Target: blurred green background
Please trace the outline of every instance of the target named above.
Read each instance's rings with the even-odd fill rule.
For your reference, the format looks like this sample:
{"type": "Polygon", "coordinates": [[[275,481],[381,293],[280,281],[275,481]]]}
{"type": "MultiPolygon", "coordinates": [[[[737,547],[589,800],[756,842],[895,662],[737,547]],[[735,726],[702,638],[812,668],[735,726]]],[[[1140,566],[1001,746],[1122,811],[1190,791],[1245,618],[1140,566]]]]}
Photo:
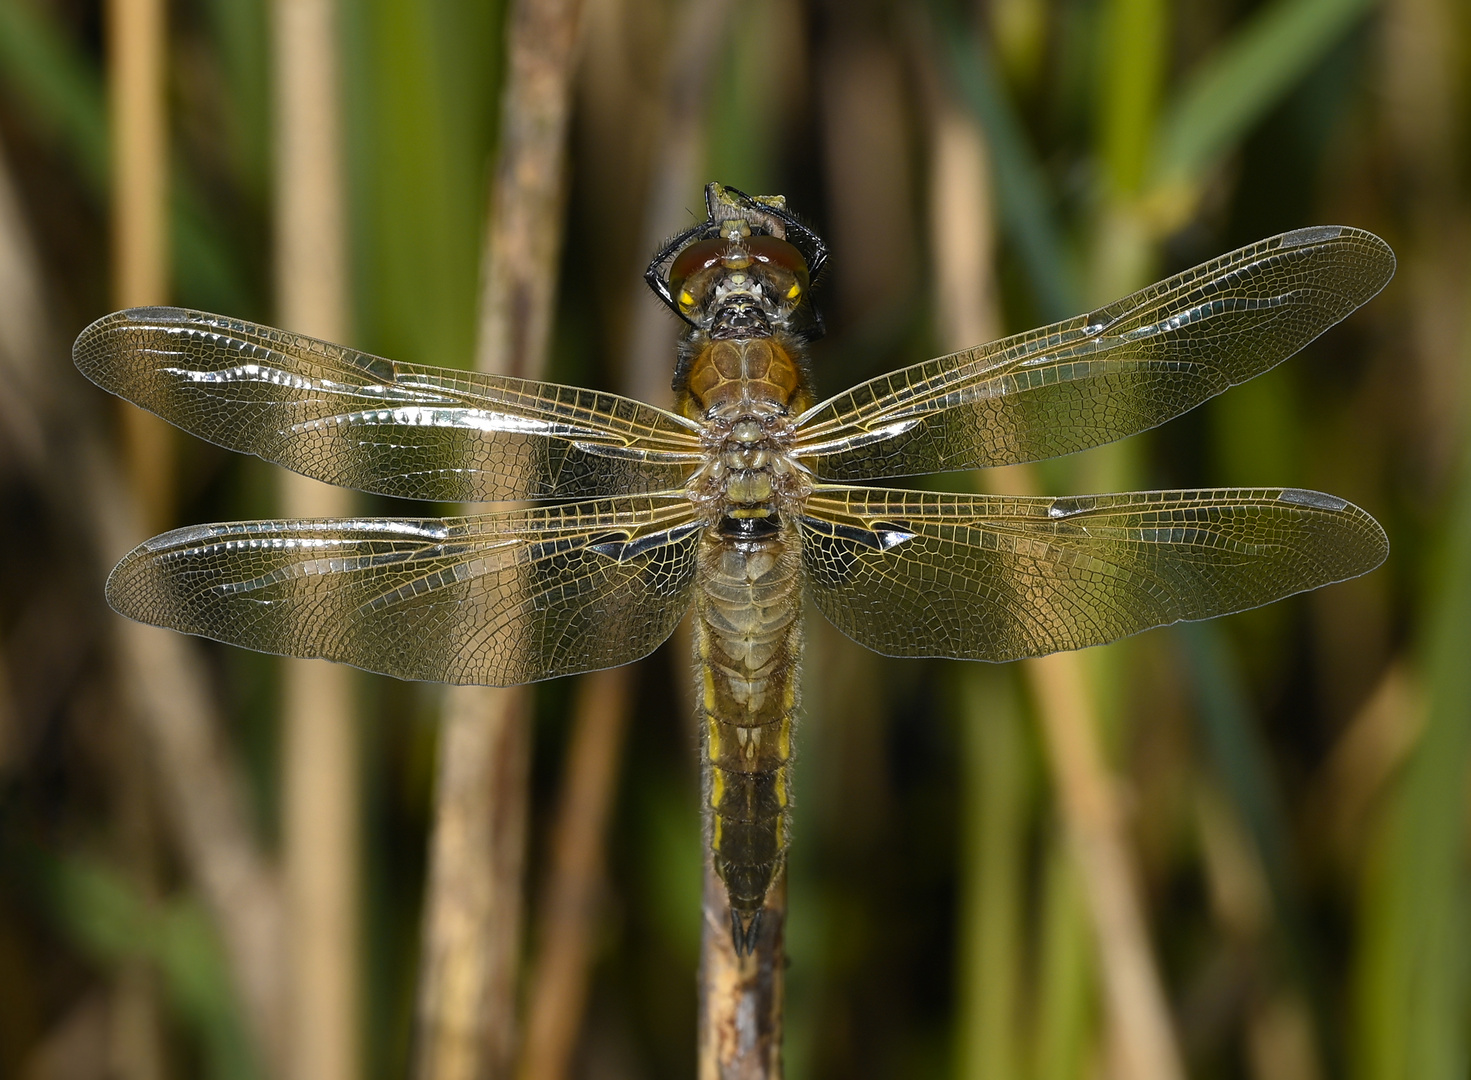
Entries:
{"type": "MultiPolygon", "coordinates": [[[[1318,222],[1360,225],[1392,243],[1401,268],[1385,294],[1288,363],[1153,433],[1040,470],[1048,491],[1284,484],[1335,492],[1375,514],[1391,537],[1390,561],[1368,577],[1210,624],[1161,630],[1088,654],[1125,803],[1150,933],[1190,1076],[1447,1080],[1471,1076],[1471,914],[1467,838],[1471,721],[1471,324],[1471,12],[1461,0],[935,0],[745,0],[722,38],[704,125],[705,178],[785,196],[832,244],[831,273],[816,295],[830,329],[814,356],[822,393],[946,350],[935,290],[935,146],[938,118],[952,112],[983,135],[993,190],[977,211],[993,230],[998,333],[1066,316],[1265,235],[1318,222]]],[[[846,642],[813,615],[790,891],[787,1058],[790,1077],[979,1077],[1069,1080],[1112,1075],[1086,902],[1064,842],[1027,685],[1012,669],[878,659],[846,642]]],[[[0,450],[0,1077],[142,1076],[85,1045],[117,1046],[119,985],[142,969],[162,1002],[163,1076],[259,1077],[214,933],[146,785],[122,780],[141,751],[120,705],[97,564],[64,508],[66,478],[28,465],[12,424],[0,450]],[[147,874],[137,873],[138,830],[150,837],[147,874]]],[[[355,347],[407,361],[467,367],[474,347],[478,273],[503,71],[501,4],[471,0],[361,0],[341,9],[355,347]]],[[[679,1077],[693,1072],[700,851],[695,741],[674,683],[689,678],[684,656],[668,646],[642,664],[611,830],[591,989],[574,1072],[583,1077],[679,1077]]],[[[611,388],[643,290],[643,235],[680,0],[588,0],[573,121],[553,370],[555,380],[611,388]]],[[[173,302],[271,322],[270,8],[264,0],[175,0],[168,10],[173,302]]],[[[100,6],[92,0],[0,0],[0,139],[50,311],[47,379],[78,384],[66,345],[109,308],[108,131],[100,6]]],[[[409,1057],[438,697],[432,688],[361,676],[363,1060],[371,1077],[403,1076],[409,1057]]],[[[268,848],[278,833],[274,664],[211,644],[210,668],[268,848]]],[[[176,524],[270,515],[271,468],[179,436],[176,524]]],[[[535,896],[567,738],[567,686],[538,688],[528,875],[535,896]]],[[[70,421],[113,437],[118,413],[98,390],[67,385],[80,404],[70,421]]]]}

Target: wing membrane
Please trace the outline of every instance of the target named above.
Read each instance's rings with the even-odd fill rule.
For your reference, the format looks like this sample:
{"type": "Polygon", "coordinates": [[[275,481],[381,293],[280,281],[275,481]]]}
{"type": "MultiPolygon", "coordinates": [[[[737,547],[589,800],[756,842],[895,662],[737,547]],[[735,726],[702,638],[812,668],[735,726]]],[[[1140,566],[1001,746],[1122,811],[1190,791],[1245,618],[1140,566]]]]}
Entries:
{"type": "Polygon", "coordinates": [[[1385,559],[1388,543],[1379,525],[1362,510],[1332,496],[1296,489],[1153,492],[1068,498],[973,496],[824,486],[809,499],[801,526],[806,572],[817,606],[845,635],[882,654],[1004,661],[1100,644],[1156,626],[1236,612],[1369,571],[1385,559]]]}
{"type": "Polygon", "coordinates": [[[394,496],[464,501],[650,493],[677,488],[699,460],[698,429],[674,414],[616,395],[518,379],[403,364],[249,322],[178,308],[137,308],[108,315],[82,331],[73,350],[76,366],[94,382],[210,442],[261,457],[326,482],[394,496]]]}
{"type": "Polygon", "coordinates": [[[1386,243],[1368,232],[1329,225],[1279,235],[1213,260],[1087,315],[894,372],[862,384],[814,407],[799,419],[798,454],[821,479],[845,482],[1032,461],[1089,448],[1153,427],[1278,364],[1375,295],[1391,277],[1396,262],[1386,243]]]}
{"type": "Polygon", "coordinates": [[[689,602],[700,528],[686,497],[676,494],[601,500],[462,518],[275,521],[197,526],[164,534],[139,546],[119,563],[108,581],[107,596],[114,609],[135,619],[271,653],[332,659],[401,678],[498,685],[516,684],[627,663],[649,653],[672,632],[689,602]]]}

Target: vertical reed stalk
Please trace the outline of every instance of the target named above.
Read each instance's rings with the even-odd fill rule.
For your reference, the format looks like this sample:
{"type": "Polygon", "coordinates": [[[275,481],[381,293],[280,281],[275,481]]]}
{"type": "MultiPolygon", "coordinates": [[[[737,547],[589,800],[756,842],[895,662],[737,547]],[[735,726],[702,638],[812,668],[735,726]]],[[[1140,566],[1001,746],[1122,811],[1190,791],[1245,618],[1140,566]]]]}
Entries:
{"type": "MultiPolygon", "coordinates": [[[[668,51],[660,135],[656,143],[642,232],[642,249],[651,256],[668,237],[690,223],[687,213],[703,182],[706,120],[720,50],[727,37],[727,24],[733,0],[685,0],[668,51]]],[[[677,326],[658,303],[650,303],[640,282],[622,374],[626,392],[661,405],[669,395],[669,379],[677,326]]]]}
{"type": "Polygon", "coordinates": [[[614,795],[630,701],[633,668],[623,667],[590,674],[580,679],[573,711],[573,730],[553,833],[550,870],[538,917],[538,946],[531,971],[525,1043],[519,1073],[522,1080],[561,1080],[568,1074],[584,1011],[604,868],[604,844],[607,821],[614,795]]]}
{"type": "MultiPolygon", "coordinates": [[[[781,1075],[782,990],[784,964],[785,876],[772,891],[753,955],[736,957],[731,938],[728,899],[707,850],[703,854],[704,873],[699,996],[698,1074],[702,1080],[777,1080],[781,1075]]],[[[680,11],[668,51],[661,132],[656,145],[642,233],[644,249],[650,252],[682,225],[691,196],[699,190],[705,158],[705,130],[719,57],[726,42],[732,6],[730,0],[689,0],[680,11]]],[[[622,368],[624,387],[633,395],[658,402],[666,395],[676,330],[666,314],[652,303],[637,303],[622,368]]]]}
{"type": "MultiPolygon", "coordinates": [[[[957,1017],[959,1077],[1017,1077],[1021,1060],[1023,1008],[1021,966],[1023,932],[1024,846],[1028,805],[1026,767],[1020,729],[1022,719],[1011,673],[968,664],[959,670],[965,807],[962,820],[959,1007],[957,1017]]],[[[930,249],[934,263],[936,317],[941,347],[951,352],[1001,337],[994,271],[995,240],[989,167],[984,137],[975,122],[944,100],[937,84],[926,87],[931,119],[929,177],[930,249]]]]}
{"type": "Polygon", "coordinates": [[[970,1080],[1020,1076],[1023,1060],[1026,981],[1023,977],[1026,844],[1032,785],[1019,698],[1011,672],[971,665],[962,670],[961,711],[965,804],[961,829],[963,840],[959,1011],[957,1017],[959,1076],[970,1080]]]}
{"type": "MultiPolygon", "coordinates": [[[[1032,691],[1071,848],[1079,866],[1094,927],[1114,1046],[1125,1075],[1138,1080],[1172,1080],[1183,1075],[1161,983],[1152,957],[1142,905],[1133,876],[1124,819],[1098,738],[1101,720],[1089,690],[1080,655],[1071,652],[1022,663],[1032,691]]],[[[980,132],[956,117],[937,124],[932,213],[945,224],[933,229],[940,320],[949,348],[960,348],[1000,337],[1000,329],[986,312],[995,310],[989,261],[970,252],[976,246],[990,250],[992,230],[976,216],[990,213],[989,169],[980,132]]],[[[1020,466],[986,473],[990,485],[1011,495],[1037,491],[1031,468],[1020,466]]],[[[987,723],[1001,718],[968,716],[969,723],[987,723]]]]}
{"type": "MultiPolygon", "coordinates": [[[[165,97],[166,24],[163,0],[109,0],[107,41],[113,166],[112,201],[112,268],[114,301],[125,308],[168,302],[168,142],[165,97]]],[[[168,526],[173,496],[172,433],[165,421],[120,401],[120,419],[130,475],[149,531],[156,531],[168,526]]]]}
{"type": "MultiPolygon", "coordinates": [[[[557,1080],[566,1074],[581,1026],[596,911],[595,890],[601,880],[605,826],[615,788],[631,688],[629,672],[619,671],[589,676],[579,694],[557,821],[553,862],[544,895],[540,948],[532,971],[523,1080],[557,1080]]],[[[650,252],[679,225],[690,193],[699,189],[705,117],[716,51],[722,41],[728,2],[695,0],[684,11],[671,53],[670,87],[665,96],[665,123],[656,147],[643,233],[643,247],[650,252]]],[[[674,325],[655,304],[635,301],[633,322],[619,367],[622,392],[660,405],[668,394],[668,365],[674,341],[674,325]]]]}
{"type": "MultiPolygon", "coordinates": [[[[118,305],[126,307],[168,302],[167,144],[165,93],[166,24],[163,0],[110,0],[107,11],[108,86],[112,137],[112,287],[118,305]]],[[[112,1064],[124,1080],[160,1080],[165,1071],[157,975],[144,961],[132,959],[123,963],[113,987],[109,1040],[112,1064]]],[[[123,448],[132,489],[149,532],[167,527],[173,495],[171,431],[161,419],[119,401],[123,448]]],[[[115,821],[119,823],[122,857],[136,886],[145,896],[157,893],[158,854],[143,758],[123,738],[116,743],[124,751],[112,756],[115,821]]]]}
{"type": "MultiPolygon", "coordinates": [[[[521,944],[522,877],[528,792],[530,692],[525,688],[457,688],[447,690],[424,920],[415,1071],[420,1080],[470,1080],[508,1075],[515,1051],[515,1007],[521,944]]],[[[545,369],[561,236],[567,125],[581,11],[581,0],[515,0],[507,31],[508,69],[483,262],[476,364],[481,371],[535,378],[545,369]]]]}
{"type": "Polygon", "coordinates": [[[1026,1059],[1034,1080],[1073,1080],[1086,1075],[1096,1044],[1096,952],[1089,932],[1087,904],[1077,863],[1065,839],[1054,831],[1046,840],[1038,917],[1035,1008],[1031,1050],[1026,1059]]]}
{"type": "Polygon", "coordinates": [[[714,871],[707,850],[703,906],[698,1043],[698,1080],[780,1080],[782,1073],[782,1043],[784,992],[784,942],[786,903],[786,876],[784,871],[768,895],[754,950],[746,956],[736,956],[731,931],[731,916],[725,885],[714,871]]]}
{"type": "MultiPolygon", "coordinates": [[[[286,660],[283,675],[283,821],[287,919],[288,1025],[285,1076],[290,1080],[354,1080],[360,1074],[358,1016],[358,918],[359,848],[357,763],[350,668],[321,661],[286,660]]],[[[287,328],[333,341],[349,337],[344,196],[341,154],[337,12],[334,0],[275,0],[272,32],[276,128],[276,279],[278,318],[287,328]]],[[[350,493],[295,474],[284,474],[280,491],[286,517],[342,517],[352,511],[350,493]]]]}
{"type": "Polygon", "coordinates": [[[418,992],[415,1076],[423,1080],[481,1080],[508,1076],[515,1043],[515,998],[527,801],[529,695],[512,688],[456,687],[446,694],[437,776],[435,819],[429,861],[418,992]]]}
{"type": "Polygon", "coordinates": [[[1072,849],[1084,882],[1098,951],[1118,1075],[1136,1080],[1181,1080],[1184,1075],[1159,974],[1155,966],[1127,840],[1123,811],[1099,741],[1101,721],[1089,692],[1084,667],[1077,653],[1062,653],[1024,663],[1043,725],[1047,751],[1072,849]]]}

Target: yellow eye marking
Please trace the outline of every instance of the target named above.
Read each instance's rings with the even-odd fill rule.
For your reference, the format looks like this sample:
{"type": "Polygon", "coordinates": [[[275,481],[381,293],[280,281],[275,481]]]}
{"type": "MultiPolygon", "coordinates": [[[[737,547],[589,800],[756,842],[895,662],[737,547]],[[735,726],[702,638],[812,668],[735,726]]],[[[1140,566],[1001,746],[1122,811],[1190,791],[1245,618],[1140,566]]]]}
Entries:
{"type": "Polygon", "coordinates": [[[679,304],[683,307],[689,307],[693,305],[694,299],[692,295],[686,290],[682,290],[678,297],[679,304]]]}
{"type": "Polygon", "coordinates": [[[786,294],[786,298],[789,300],[795,300],[800,294],[801,288],[799,283],[794,283],[786,294]]]}

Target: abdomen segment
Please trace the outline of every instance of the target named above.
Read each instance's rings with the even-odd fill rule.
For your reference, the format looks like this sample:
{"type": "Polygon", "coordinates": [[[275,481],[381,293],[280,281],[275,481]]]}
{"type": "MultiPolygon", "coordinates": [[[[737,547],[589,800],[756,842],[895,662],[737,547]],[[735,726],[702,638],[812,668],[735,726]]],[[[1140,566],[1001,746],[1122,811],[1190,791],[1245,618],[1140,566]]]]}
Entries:
{"type": "Polygon", "coordinates": [[[790,810],[790,763],[801,648],[801,568],[799,551],[782,533],[761,541],[731,540],[710,529],[702,543],[695,629],[697,696],[700,706],[709,841],[716,869],[725,883],[732,910],[732,928],[738,953],[748,952],[754,940],[757,919],[769,890],[782,869],[788,843],[790,810]]]}

